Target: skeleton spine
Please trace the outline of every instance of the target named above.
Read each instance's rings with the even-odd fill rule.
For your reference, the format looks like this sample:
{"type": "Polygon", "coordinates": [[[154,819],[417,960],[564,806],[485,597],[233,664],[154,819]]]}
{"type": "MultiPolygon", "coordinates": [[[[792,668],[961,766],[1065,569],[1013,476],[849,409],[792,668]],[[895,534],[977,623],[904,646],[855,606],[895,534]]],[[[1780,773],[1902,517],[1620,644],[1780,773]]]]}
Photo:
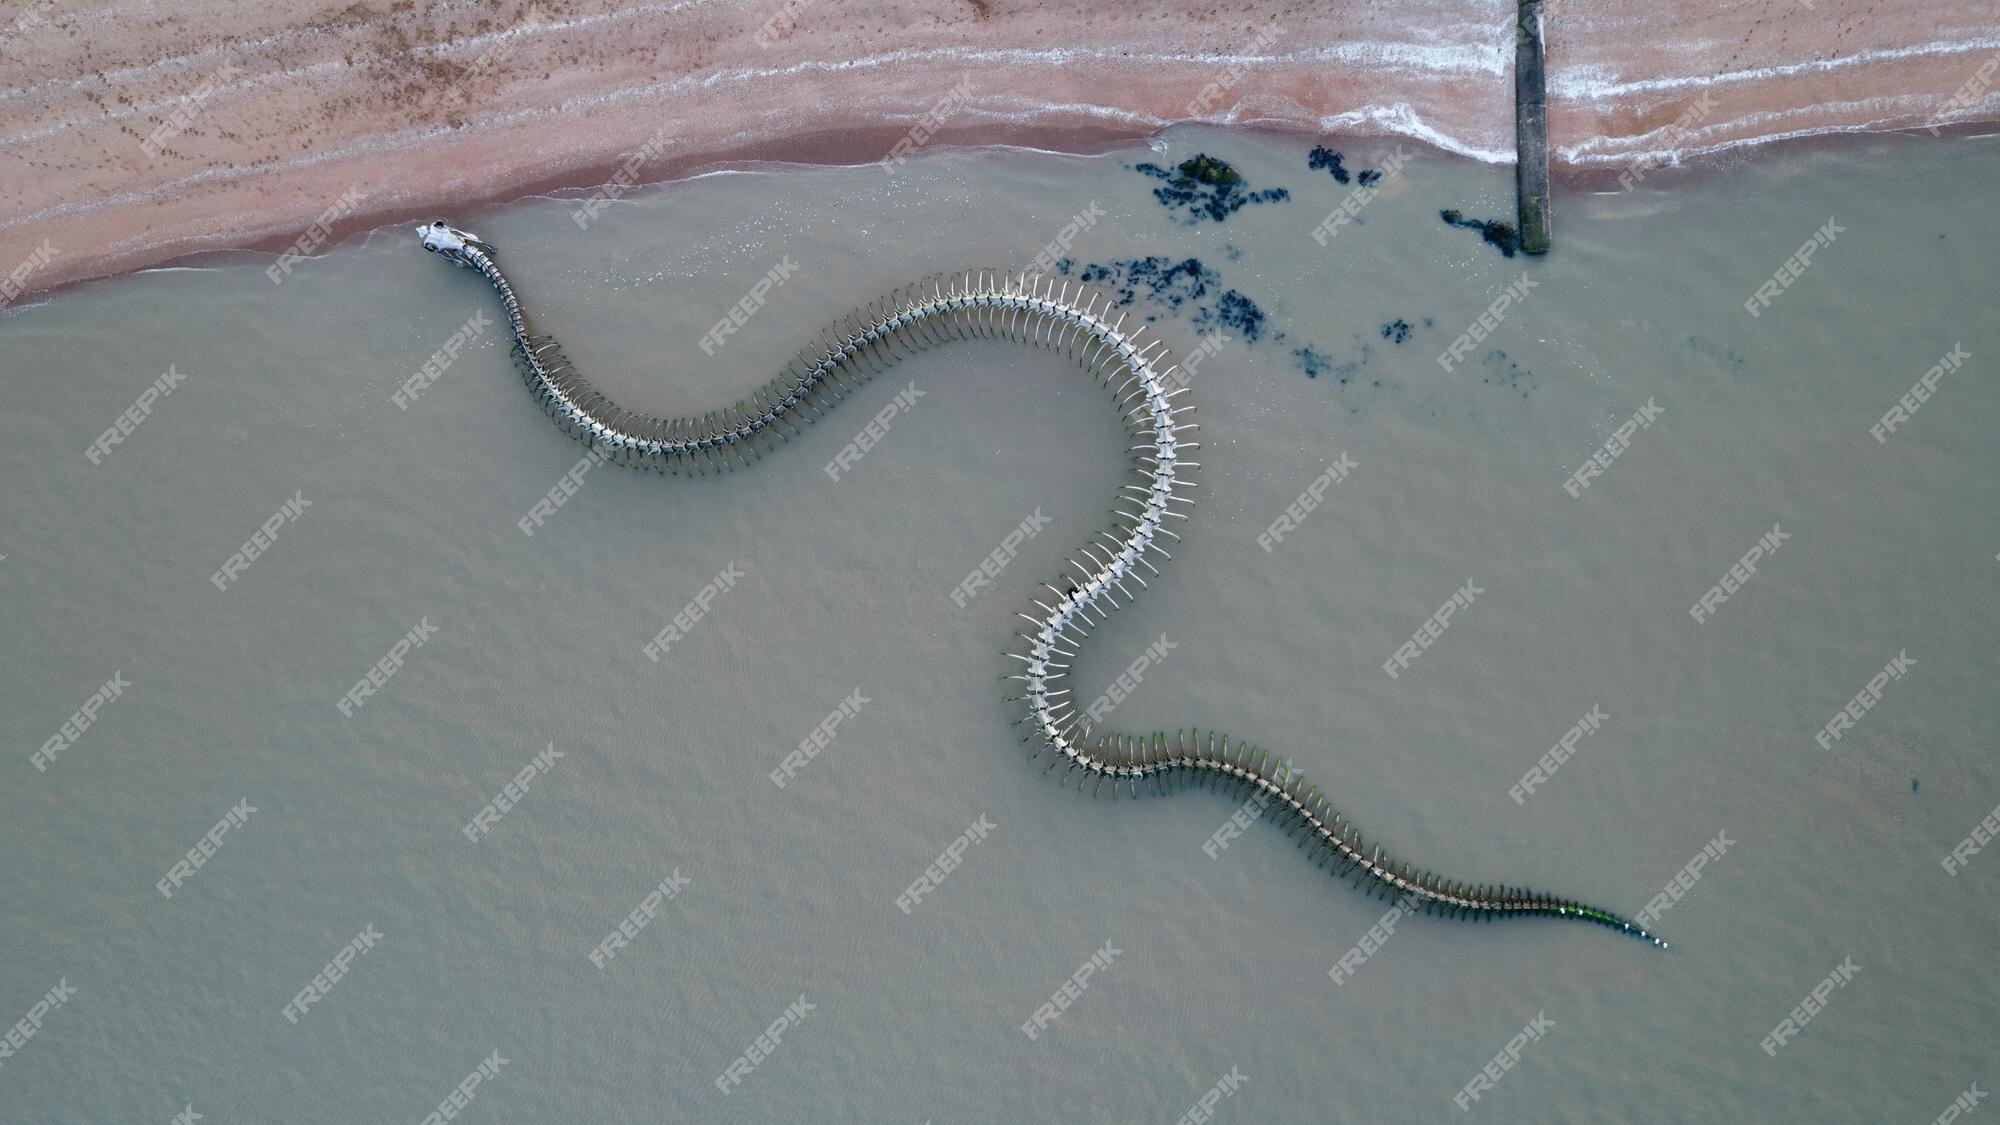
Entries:
{"type": "Polygon", "coordinates": [[[1298,839],[1309,858],[1364,890],[1429,913],[1478,918],[1544,915],[1603,924],[1664,948],[1667,944],[1623,916],[1524,888],[1456,883],[1387,858],[1295,771],[1275,766],[1270,755],[1213,732],[1136,735],[1090,731],[1060,683],[1089,631],[1144,588],[1190,504],[1195,429],[1171,368],[1157,368],[1166,346],[1132,326],[1109,299],[1064,278],[986,270],[932,276],[900,289],[832,324],[773,381],[725,410],[679,419],[650,417],[621,408],[588,384],[551,337],[531,333],[519,300],[490,250],[474,240],[462,248],[462,263],[480,272],[502,297],[522,373],[540,405],[563,430],[619,464],[679,474],[705,474],[756,460],[902,357],[954,339],[1005,339],[1066,354],[1107,390],[1124,415],[1135,477],[1120,494],[1111,527],[1080,548],[1059,584],[1044,586],[1050,601],[1034,598],[1015,673],[1035,755],[1050,754],[1050,770],[1134,795],[1205,783],[1240,797],[1258,794],[1261,812],[1298,839]]]}

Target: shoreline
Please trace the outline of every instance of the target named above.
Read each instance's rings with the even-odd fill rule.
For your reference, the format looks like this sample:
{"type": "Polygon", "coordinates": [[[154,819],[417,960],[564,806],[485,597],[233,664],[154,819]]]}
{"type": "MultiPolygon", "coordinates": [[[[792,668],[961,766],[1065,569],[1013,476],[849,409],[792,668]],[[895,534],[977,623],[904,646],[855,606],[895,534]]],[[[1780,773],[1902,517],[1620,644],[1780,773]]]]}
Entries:
{"type": "MultiPolygon", "coordinates": [[[[481,213],[538,198],[581,199],[605,187],[626,159],[537,179],[517,189],[420,206],[361,210],[330,225],[330,234],[309,256],[326,253],[357,237],[437,218],[477,227],[481,213]]],[[[1674,160],[1639,158],[1606,166],[1551,163],[1550,177],[1559,194],[1616,192],[1621,171],[1642,163],[1656,190],[1671,178],[1690,178],[1724,170],[1728,164],[1775,150],[1842,144],[1929,130],[1920,126],[1890,130],[1859,128],[1752,140],[1674,160]]],[[[800,168],[862,168],[879,160],[836,153],[836,138],[847,138],[848,129],[707,158],[691,158],[660,176],[633,179],[624,197],[706,176],[800,168]]],[[[158,270],[204,267],[209,257],[265,253],[275,261],[299,236],[284,233],[163,254],[155,250],[145,262],[25,288],[20,296],[0,305],[0,312],[32,306],[85,286],[158,270]]],[[[1076,130],[1055,136],[1034,133],[1034,140],[987,138],[937,140],[912,157],[915,161],[940,152],[981,148],[1073,156],[1101,156],[1145,141],[1163,130],[1133,134],[1076,130]]],[[[1419,148],[1430,158],[1473,160],[1469,156],[1404,136],[1329,134],[1269,124],[1242,124],[1239,130],[1314,140],[1334,147],[1370,142],[1419,148]]],[[[1941,125],[1938,138],[1915,136],[1923,142],[1963,142],[1979,136],[2000,136],[1991,121],[1941,125]]]]}
{"type": "MultiPolygon", "coordinates": [[[[535,179],[513,189],[420,204],[358,210],[330,224],[328,236],[306,258],[329,252],[359,236],[442,217],[456,224],[478,226],[480,213],[539,198],[583,200],[605,187],[630,156],[594,166],[535,179]]],[[[753,173],[788,168],[862,167],[880,162],[875,156],[855,159],[849,145],[855,135],[889,130],[835,130],[751,146],[713,156],[660,163],[661,175],[635,178],[622,194],[628,196],[716,174],[753,173]]],[[[170,252],[156,246],[132,252],[137,261],[25,288],[18,298],[0,303],[0,313],[37,304],[89,285],[161,270],[203,268],[208,258],[235,255],[268,255],[274,262],[300,236],[288,231],[249,240],[218,235],[217,244],[170,252]]],[[[920,160],[937,153],[983,148],[1082,157],[1098,157],[1142,143],[1164,129],[1132,134],[1112,131],[1007,129],[995,131],[945,132],[909,159],[920,160]]],[[[1645,162],[1645,178],[1655,185],[1721,171],[1734,161],[1755,158],[1768,151],[1841,144],[1929,131],[1916,127],[1880,130],[1860,128],[1746,140],[1712,151],[1645,162]]],[[[1330,134],[1283,125],[1253,123],[1232,126],[1243,131],[1312,141],[1337,147],[1370,144],[1416,147],[1428,157],[1487,163],[1404,135],[1330,134]]],[[[1560,194],[1617,192],[1619,175],[1645,157],[1613,165],[1559,163],[1552,159],[1551,179],[1560,194]]],[[[1958,142],[1998,134],[1994,122],[1980,121],[1939,126],[1940,137],[1915,136],[1919,142],[1958,142]]]]}
{"type": "MultiPolygon", "coordinates": [[[[352,201],[305,250],[310,256],[364,231],[437,216],[470,214],[529,196],[594,191],[659,139],[628,191],[759,165],[864,165],[922,132],[914,158],[934,148],[1000,146],[1089,155],[1140,142],[1174,123],[1220,125],[1353,145],[1402,143],[1485,162],[1512,163],[1511,41],[1493,11],[1511,11],[1514,0],[1445,0],[1422,36],[1370,12],[1303,12],[1231,26],[1180,12],[1139,17],[1072,12],[963,16],[925,28],[903,0],[870,0],[906,18],[891,48],[868,55],[864,32],[827,28],[814,0],[766,10],[745,0],[623,8],[620,0],[574,0],[474,23],[429,0],[378,13],[358,3],[328,14],[326,0],[280,0],[265,27],[223,36],[170,19],[133,30],[132,66],[103,70],[102,51],[65,45],[80,23],[116,19],[125,0],[73,18],[71,35],[0,30],[0,48],[51,45],[0,98],[1,276],[49,244],[57,253],[0,306],[33,302],[81,283],[233,251],[284,252],[340,199],[352,201]],[[1055,31],[1079,42],[1062,48],[1027,47],[1055,31]],[[666,66],[658,56],[683,47],[694,56],[666,66]],[[793,21],[774,39],[774,11],[793,21]]],[[[1598,13],[1595,3],[1554,4],[1550,17],[1552,171],[1558,191],[1591,190],[1638,164],[1651,176],[1724,162],[1771,145],[1938,127],[1955,138],[2000,121],[2000,89],[1959,96],[1990,59],[2000,67],[2000,39],[1942,31],[1955,15],[1978,17],[1979,3],[1947,0],[1941,9],[1879,17],[1856,0],[1821,0],[1823,28],[1846,54],[1795,42],[1789,4],[1754,0],[1731,12],[1598,13]],[[1839,7],[1867,25],[1841,25],[1839,7]]]]}

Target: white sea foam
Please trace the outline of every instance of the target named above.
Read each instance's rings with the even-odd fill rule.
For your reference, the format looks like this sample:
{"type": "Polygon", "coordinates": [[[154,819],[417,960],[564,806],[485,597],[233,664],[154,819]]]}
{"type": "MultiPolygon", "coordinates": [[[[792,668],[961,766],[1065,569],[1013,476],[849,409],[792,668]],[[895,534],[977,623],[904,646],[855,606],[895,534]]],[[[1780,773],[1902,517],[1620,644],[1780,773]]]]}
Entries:
{"type": "Polygon", "coordinates": [[[1551,99],[1575,102],[1632,102],[1640,94],[1668,94],[1756,81],[1829,73],[1896,60],[1987,51],[2000,48],[2000,37],[1986,35],[1962,40],[1942,40],[1911,47],[1871,50],[1834,58],[1731,71],[1625,79],[1614,75],[1602,64],[1582,64],[1552,70],[1547,81],[1551,99]]]}
{"type": "Polygon", "coordinates": [[[1505,147],[1492,147],[1469,138],[1454,136],[1435,128],[1405,102],[1384,106],[1370,106],[1321,117],[1318,126],[1326,133],[1362,129],[1410,137],[1446,151],[1487,163],[1504,164],[1515,163],[1515,153],[1509,137],[1505,147]]]}
{"type": "MultiPolygon", "coordinates": [[[[1079,45],[1035,49],[954,47],[893,50],[858,58],[808,58],[768,67],[734,67],[574,98],[561,103],[474,115],[473,126],[490,129],[572,115],[580,108],[670,107],[682,94],[739,92],[806,76],[897,68],[959,65],[976,71],[1030,73],[1042,68],[1113,67],[1138,73],[1177,67],[1362,68],[1386,71],[1384,82],[1417,80],[1468,84],[1450,91],[1451,98],[1475,97],[1489,78],[1493,97],[1501,96],[1513,54],[1504,27],[1462,23],[1412,32],[1408,40],[1345,42],[1248,55],[1184,51],[1132,52],[1120,47],[1079,45]]],[[[1676,159],[1797,136],[1936,124],[1991,116],[1996,95],[1974,105],[1945,108],[1942,96],[1887,99],[1865,125],[1823,123],[1859,103],[1839,103],[1741,115],[1708,124],[1660,150],[1661,129],[1634,137],[1598,137],[1555,149],[1559,160],[1586,166],[1620,163],[1640,153],[1676,159]]],[[[2000,47],[2000,37],[1983,34],[1818,60],[1726,72],[1628,78],[1601,64],[1578,64],[1551,72],[1550,93],[1559,102],[1630,105],[1698,89],[1804,77],[1897,60],[1979,52],[2000,47]]],[[[461,132],[440,124],[314,149],[255,168],[216,167],[116,196],[60,204],[0,221],[0,229],[178,194],[193,186],[328,164],[358,156],[398,152],[461,132]]],[[[1349,130],[1405,136],[1474,160],[1505,165],[1515,161],[1510,128],[1478,134],[1444,128],[1405,101],[1366,104],[1318,115],[1314,126],[1329,133],[1349,130]]],[[[1088,102],[1038,102],[1015,76],[1012,91],[973,96],[962,111],[964,121],[1056,125],[1084,121],[1144,132],[1173,122],[1153,114],[1088,102]]],[[[546,35],[683,11],[702,0],[679,1],[548,21],[530,31],[518,24],[449,43],[429,43],[408,48],[409,55],[457,53],[525,34],[546,35]]],[[[176,68],[197,70],[236,50],[248,53],[307,33],[283,32],[243,45],[222,45],[106,75],[106,80],[131,81],[176,68]]],[[[1288,99],[1251,97],[1201,120],[1218,124],[1301,122],[1310,111],[1288,99]]],[[[240,92],[316,78],[346,65],[331,59],[286,71],[247,75],[223,88],[240,92]]],[[[732,140],[743,143],[783,134],[815,113],[754,122],[732,140]]],[[[0,151],[53,136],[81,122],[65,120],[0,139],[0,151]]],[[[91,121],[158,114],[178,98],[92,114],[91,121]]],[[[915,117],[890,105],[846,107],[889,122],[915,117]]],[[[1691,66],[1710,54],[1681,44],[1691,66]]],[[[0,95],[0,100],[54,85],[43,83],[0,95]]]]}

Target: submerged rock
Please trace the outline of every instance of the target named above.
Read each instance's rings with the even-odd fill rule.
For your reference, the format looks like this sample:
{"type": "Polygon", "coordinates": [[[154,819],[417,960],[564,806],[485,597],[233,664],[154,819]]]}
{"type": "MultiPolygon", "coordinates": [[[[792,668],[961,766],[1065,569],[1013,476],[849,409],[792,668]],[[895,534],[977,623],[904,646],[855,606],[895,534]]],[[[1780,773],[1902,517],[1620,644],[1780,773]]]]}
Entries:
{"type": "Polygon", "coordinates": [[[1181,176],[1192,178],[1202,183],[1213,185],[1236,184],[1242,182],[1242,177],[1230,164],[1204,154],[1198,154],[1177,166],[1181,176]]]}

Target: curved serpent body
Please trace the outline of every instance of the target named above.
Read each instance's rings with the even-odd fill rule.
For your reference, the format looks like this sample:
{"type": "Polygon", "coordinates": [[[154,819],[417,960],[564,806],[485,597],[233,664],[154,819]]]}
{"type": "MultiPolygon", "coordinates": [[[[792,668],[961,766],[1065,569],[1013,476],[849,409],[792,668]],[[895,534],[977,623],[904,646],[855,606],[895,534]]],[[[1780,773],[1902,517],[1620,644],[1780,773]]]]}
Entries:
{"type": "Polygon", "coordinates": [[[1145,328],[1125,329],[1110,300],[1065,279],[985,271],[926,279],[862,308],[834,325],[777,378],[736,406],[699,417],[663,419],[626,411],[589,385],[549,336],[534,335],[491,246],[440,221],[416,228],[426,249],[483,275],[503,299],[519,365],[537,400],[558,425],[614,462],[666,472],[701,473],[732,468],[820,416],[868,377],[909,354],[954,339],[998,337],[1067,354],[1110,391],[1125,415],[1137,477],[1122,490],[1112,527],[1081,548],[1062,587],[1045,584],[1048,600],[1034,599],[1016,673],[1035,751],[1094,785],[1159,792],[1201,783],[1254,797],[1319,865],[1410,908],[1464,917],[1545,915],[1604,924],[1664,948],[1667,944],[1621,915],[1523,888],[1459,883],[1389,860],[1295,771],[1277,765],[1269,754],[1212,732],[1136,735],[1092,732],[1061,685],[1085,636],[1142,587],[1167,539],[1179,540],[1167,522],[1186,518],[1194,424],[1185,417],[1193,408],[1174,405],[1186,388],[1170,389],[1175,369],[1157,369],[1164,344],[1140,341],[1145,328]]]}

